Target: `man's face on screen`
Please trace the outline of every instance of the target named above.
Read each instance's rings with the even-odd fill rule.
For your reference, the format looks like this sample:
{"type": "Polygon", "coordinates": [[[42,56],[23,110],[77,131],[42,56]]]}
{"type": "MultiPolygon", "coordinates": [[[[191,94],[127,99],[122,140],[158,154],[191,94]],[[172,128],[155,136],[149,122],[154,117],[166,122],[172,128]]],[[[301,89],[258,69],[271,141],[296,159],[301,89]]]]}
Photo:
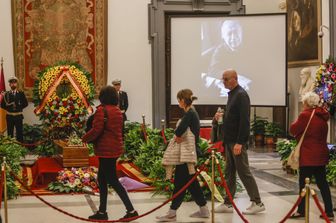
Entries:
{"type": "Polygon", "coordinates": [[[237,48],[241,45],[242,41],[242,29],[238,21],[234,21],[229,20],[225,21],[224,21],[222,25],[222,38],[225,42],[228,47],[233,51],[237,50],[237,48]]]}

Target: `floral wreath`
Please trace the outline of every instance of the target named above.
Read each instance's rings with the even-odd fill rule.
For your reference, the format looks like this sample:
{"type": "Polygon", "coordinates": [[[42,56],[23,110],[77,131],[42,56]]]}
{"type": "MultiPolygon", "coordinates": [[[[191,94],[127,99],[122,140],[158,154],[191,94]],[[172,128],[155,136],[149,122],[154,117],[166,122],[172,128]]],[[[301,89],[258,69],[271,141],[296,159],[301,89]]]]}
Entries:
{"type": "Polygon", "coordinates": [[[327,63],[322,64],[319,68],[316,73],[315,85],[316,87],[315,91],[320,97],[323,104],[329,111],[331,106],[332,107],[336,106],[336,84],[335,86],[336,80],[336,64],[330,61],[325,62],[327,63]]]}
{"type": "Polygon", "coordinates": [[[95,93],[94,85],[90,73],[85,70],[82,66],[76,63],[69,63],[61,62],[56,65],[48,67],[38,74],[38,78],[35,82],[33,92],[33,100],[35,107],[34,111],[40,118],[45,125],[52,128],[57,127],[62,127],[71,126],[75,128],[83,128],[87,114],[92,112],[92,106],[95,93]]]}

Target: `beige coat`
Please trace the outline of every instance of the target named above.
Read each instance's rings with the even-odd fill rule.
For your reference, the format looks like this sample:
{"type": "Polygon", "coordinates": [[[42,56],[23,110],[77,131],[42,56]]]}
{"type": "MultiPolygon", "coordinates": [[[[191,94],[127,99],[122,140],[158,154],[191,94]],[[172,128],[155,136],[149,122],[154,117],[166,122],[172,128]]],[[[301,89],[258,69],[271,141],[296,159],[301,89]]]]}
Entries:
{"type": "MultiPolygon", "coordinates": [[[[182,142],[180,143],[179,144],[175,142],[174,138],[170,140],[170,141],[164,154],[162,161],[162,163],[166,170],[166,179],[170,179],[172,176],[173,166],[178,165],[184,164],[185,162],[188,166],[188,169],[190,174],[194,174],[195,172],[195,165],[197,162],[197,158],[195,141],[195,137],[193,133],[191,131],[189,127],[181,137],[182,137],[182,142]]],[[[180,123],[178,122],[177,126],[180,123]]]]}

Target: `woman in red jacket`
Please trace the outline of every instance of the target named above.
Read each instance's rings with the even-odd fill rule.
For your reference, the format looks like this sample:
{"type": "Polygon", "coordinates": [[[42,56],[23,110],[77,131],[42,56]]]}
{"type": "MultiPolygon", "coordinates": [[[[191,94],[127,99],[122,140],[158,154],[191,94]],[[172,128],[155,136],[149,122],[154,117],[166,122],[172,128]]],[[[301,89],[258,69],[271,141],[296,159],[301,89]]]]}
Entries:
{"type": "MultiPolygon", "coordinates": [[[[326,179],[326,167],[329,157],[329,152],[326,141],[327,141],[328,127],[327,121],[329,120],[329,113],[321,107],[318,107],[320,99],[316,93],[308,92],[302,97],[303,106],[303,110],[296,121],[291,124],[290,131],[293,136],[299,141],[307,125],[313,111],[315,108],[315,113],[312,118],[304,137],[300,150],[299,171],[299,181],[300,191],[305,187],[305,178],[310,178],[315,177],[317,185],[321,192],[325,207],[325,211],[330,219],[334,218],[331,196],[329,186],[326,179]]],[[[299,205],[297,212],[292,215],[291,218],[300,218],[305,216],[305,201],[304,197],[299,205]]]]}
{"type": "Polygon", "coordinates": [[[93,120],[92,129],[87,132],[83,137],[83,142],[90,142],[94,141],[94,150],[95,154],[99,159],[98,181],[100,192],[100,204],[98,212],[91,216],[89,216],[89,219],[103,220],[107,220],[108,216],[106,210],[107,202],[108,184],[112,186],[121,199],[127,209],[127,213],[123,218],[138,216],[138,214],[134,209],[126,191],[119,181],[117,176],[116,167],[116,162],[120,155],[124,152],[123,147],[122,133],[123,117],[118,105],[118,98],[117,91],[111,86],[106,86],[100,91],[99,98],[101,105],[98,106],[93,120]]]}

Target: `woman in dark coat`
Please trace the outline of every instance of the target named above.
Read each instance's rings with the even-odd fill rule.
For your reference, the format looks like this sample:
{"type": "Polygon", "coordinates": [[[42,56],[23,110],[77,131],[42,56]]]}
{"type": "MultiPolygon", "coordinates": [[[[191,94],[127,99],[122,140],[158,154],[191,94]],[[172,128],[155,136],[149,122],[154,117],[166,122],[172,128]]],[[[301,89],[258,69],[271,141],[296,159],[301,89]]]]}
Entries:
{"type": "MultiPolygon", "coordinates": [[[[305,178],[310,178],[315,177],[317,185],[321,192],[325,207],[325,212],[330,219],[334,218],[331,196],[329,186],[326,179],[326,167],[329,157],[329,151],[327,145],[327,141],[329,113],[325,109],[318,107],[320,99],[316,93],[308,92],[302,97],[303,106],[303,110],[296,121],[291,124],[290,131],[299,142],[307,125],[313,111],[315,109],[315,113],[313,116],[306,132],[300,149],[299,172],[299,181],[300,191],[305,187],[305,178]]],[[[291,218],[300,218],[305,216],[305,199],[302,199],[301,203],[299,204],[297,212],[292,215],[291,218]]]]}
{"type": "Polygon", "coordinates": [[[98,106],[93,121],[92,128],[83,137],[83,142],[90,142],[94,141],[94,150],[95,154],[99,159],[98,181],[100,192],[100,204],[98,212],[91,216],[89,216],[89,219],[103,220],[107,220],[108,216],[106,210],[107,202],[108,184],[112,186],[121,199],[127,209],[127,213],[123,218],[138,216],[138,214],[134,209],[126,191],[119,181],[117,176],[116,165],[117,160],[124,151],[123,146],[122,133],[123,117],[118,105],[118,98],[117,91],[111,86],[106,86],[100,91],[99,98],[101,105],[98,106]]]}

